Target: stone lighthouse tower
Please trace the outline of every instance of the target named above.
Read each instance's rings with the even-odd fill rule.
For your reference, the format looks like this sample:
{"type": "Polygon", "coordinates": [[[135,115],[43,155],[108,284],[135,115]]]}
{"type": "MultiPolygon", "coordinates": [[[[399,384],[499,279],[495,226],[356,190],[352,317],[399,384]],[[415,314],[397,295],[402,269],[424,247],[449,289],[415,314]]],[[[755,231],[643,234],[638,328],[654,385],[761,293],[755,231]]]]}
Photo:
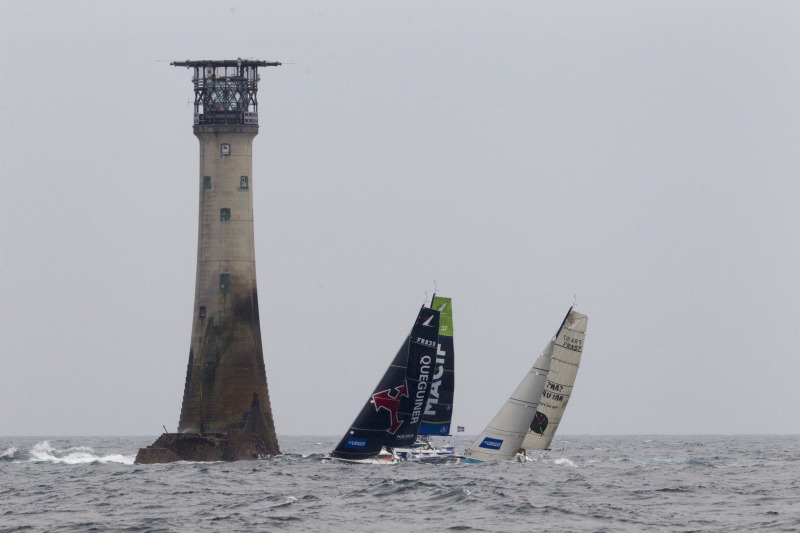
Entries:
{"type": "Polygon", "coordinates": [[[259,79],[258,67],[277,66],[281,63],[239,59],[172,62],[173,66],[193,68],[194,100],[194,133],[199,141],[199,218],[196,281],[191,343],[178,433],[165,433],[150,447],[141,449],[136,459],[140,463],[167,462],[177,460],[237,460],[280,453],[273,422],[262,350],[255,267],[253,209],[252,142],[258,132],[257,91],[259,79]]]}

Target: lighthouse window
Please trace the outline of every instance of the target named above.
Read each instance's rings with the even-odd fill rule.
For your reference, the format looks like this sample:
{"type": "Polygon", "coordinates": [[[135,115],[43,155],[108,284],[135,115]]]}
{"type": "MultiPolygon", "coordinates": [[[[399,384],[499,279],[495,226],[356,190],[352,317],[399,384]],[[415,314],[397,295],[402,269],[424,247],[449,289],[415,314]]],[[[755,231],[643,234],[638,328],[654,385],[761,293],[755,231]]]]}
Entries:
{"type": "Polygon", "coordinates": [[[223,221],[229,221],[231,216],[231,213],[230,208],[221,208],[220,211],[220,220],[223,221]]]}
{"type": "Polygon", "coordinates": [[[220,275],[220,293],[226,294],[230,291],[231,279],[231,274],[227,272],[221,272],[220,275]]]}
{"type": "Polygon", "coordinates": [[[211,189],[211,177],[209,176],[204,176],[203,179],[203,188],[206,189],[211,189]]]}
{"type": "Polygon", "coordinates": [[[201,318],[201,319],[206,317],[206,307],[204,306],[200,306],[199,309],[199,318],[201,318]]]}
{"type": "Polygon", "coordinates": [[[223,143],[220,145],[221,155],[224,156],[230,155],[230,144],[228,143],[223,143]]]}
{"type": "Polygon", "coordinates": [[[240,189],[244,190],[248,189],[248,176],[240,176],[240,189]]]}

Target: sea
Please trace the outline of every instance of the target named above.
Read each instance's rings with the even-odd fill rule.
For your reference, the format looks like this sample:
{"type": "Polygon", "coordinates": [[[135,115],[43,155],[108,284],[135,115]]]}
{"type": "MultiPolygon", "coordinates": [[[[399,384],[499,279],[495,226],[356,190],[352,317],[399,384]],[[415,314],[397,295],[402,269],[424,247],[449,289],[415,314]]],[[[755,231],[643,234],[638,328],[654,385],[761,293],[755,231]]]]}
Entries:
{"type": "MultiPolygon", "coordinates": [[[[343,463],[326,458],[340,437],[279,437],[283,455],[267,459],[229,463],[176,463],[160,465],[134,465],[136,450],[153,442],[155,437],[0,437],[0,531],[50,532],[97,531],[143,532],[250,531],[357,532],[399,531],[518,532],[737,531],[800,531],[800,436],[563,436],[539,462],[467,464],[451,459],[432,464],[360,465],[343,463]]],[[[458,453],[473,439],[462,436],[454,442],[458,453]]]]}

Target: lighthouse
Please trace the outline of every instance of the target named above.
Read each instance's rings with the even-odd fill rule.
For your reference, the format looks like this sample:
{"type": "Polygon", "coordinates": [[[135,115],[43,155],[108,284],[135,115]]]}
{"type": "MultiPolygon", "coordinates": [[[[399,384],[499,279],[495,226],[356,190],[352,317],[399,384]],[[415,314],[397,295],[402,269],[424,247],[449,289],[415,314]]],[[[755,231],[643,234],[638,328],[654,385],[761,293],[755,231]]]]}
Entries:
{"type": "Polygon", "coordinates": [[[262,348],[256,278],[253,215],[252,145],[259,128],[257,93],[260,77],[258,67],[280,66],[277,62],[238,59],[222,60],[175,61],[171,65],[193,69],[194,101],[194,134],[199,142],[199,170],[196,181],[199,198],[197,265],[191,339],[183,398],[177,433],[165,433],[152,445],[139,451],[136,463],[158,463],[179,460],[236,460],[280,454],[273,421],[262,348]]]}

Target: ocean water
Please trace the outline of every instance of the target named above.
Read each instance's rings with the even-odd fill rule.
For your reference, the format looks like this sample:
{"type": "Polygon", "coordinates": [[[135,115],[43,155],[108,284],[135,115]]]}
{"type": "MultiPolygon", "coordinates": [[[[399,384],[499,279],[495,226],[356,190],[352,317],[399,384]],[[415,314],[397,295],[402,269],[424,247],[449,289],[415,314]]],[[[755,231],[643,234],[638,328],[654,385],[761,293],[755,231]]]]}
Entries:
{"type": "MultiPolygon", "coordinates": [[[[458,464],[451,460],[440,464],[350,465],[324,459],[339,437],[279,437],[284,456],[269,459],[234,463],[181,463],[141,466],[132,464],[138,448],[152,443],[154,437],[0,437],[0,531],[302,531],[306,532],[439,531],[555,531],[800,531],[800,436],[571,436],[556,440],[544,460],[534,463],[458,464]]],[[[455,445],[460,452],[472,439],[462,436],[455,445]]]]}

